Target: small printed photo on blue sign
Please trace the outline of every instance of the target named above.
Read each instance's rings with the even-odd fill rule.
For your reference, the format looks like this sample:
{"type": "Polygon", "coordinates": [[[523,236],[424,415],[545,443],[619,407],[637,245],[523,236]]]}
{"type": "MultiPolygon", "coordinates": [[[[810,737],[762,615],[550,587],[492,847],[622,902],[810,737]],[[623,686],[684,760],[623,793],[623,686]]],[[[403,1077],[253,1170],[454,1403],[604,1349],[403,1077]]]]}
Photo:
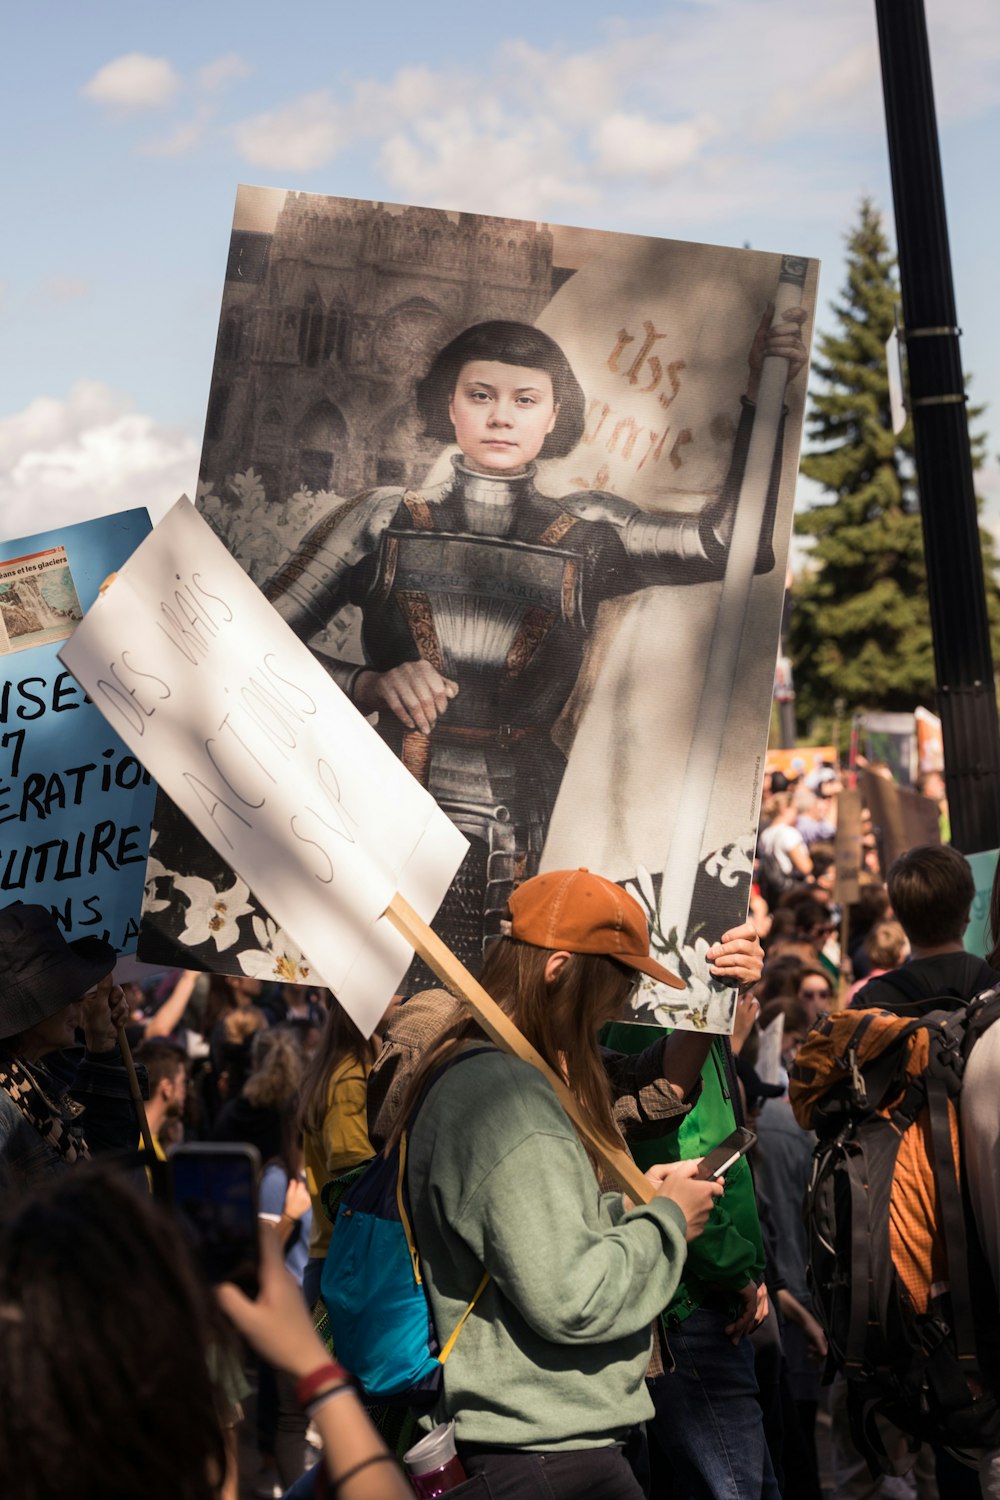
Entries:
{"type": "Polygon", "coordinates": [[[82,616],[82,609],[72,576],[64,545],[0,562],[0,653],[5,654],[67,639],[82,616]]]}
{"type": "Polygon", "coordinates": [[[57,651],[98,595],[102,583],[123,565],[152,527],[146,510],[136,509],[0,543],[0,907],[19,901],[50,907],[66,937],[101,936],[124,955],[135,950],[156,788],[145,770],[57,658],[57,651]]]}

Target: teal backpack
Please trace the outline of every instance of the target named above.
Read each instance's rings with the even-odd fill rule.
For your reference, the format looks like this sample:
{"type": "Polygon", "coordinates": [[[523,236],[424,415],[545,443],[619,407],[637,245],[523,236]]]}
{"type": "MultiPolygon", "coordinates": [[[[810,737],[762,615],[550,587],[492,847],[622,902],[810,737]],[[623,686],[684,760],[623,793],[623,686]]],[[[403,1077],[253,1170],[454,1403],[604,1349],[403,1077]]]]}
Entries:
{"type": "Polygon", "coordinates": [[[353,1374],[368,1401],[384,1405],[404,1405],[420,1409],[434,1406],[441,1388],[443,1369],[463,1326],[490,1278],[485,1271],[465,1312],[442,1346],[438,1338],[420,1268],[419,1255],[412,1231],[406,1177],[407,1139],[418,1111],[433,1084],[449,1067],[490,1048],[475,1048],[445,1063],[430,1076],[398,1142],[352,1173],[354,1180],[343,1192],[336,1207],[333,1231],[321,1278],[321,1292],[328,1314],[336,1357],[353,1374]]]}

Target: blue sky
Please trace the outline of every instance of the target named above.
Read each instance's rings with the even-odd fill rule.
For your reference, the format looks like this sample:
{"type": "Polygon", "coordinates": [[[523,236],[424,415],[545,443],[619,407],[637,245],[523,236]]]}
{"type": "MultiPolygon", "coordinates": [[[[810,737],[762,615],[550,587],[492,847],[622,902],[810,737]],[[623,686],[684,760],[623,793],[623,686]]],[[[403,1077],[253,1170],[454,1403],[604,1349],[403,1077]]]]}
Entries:
{"type": "MultiPolygon", "coordinates": [[[[163,6],[54,0],[11,10],[5,19],[4,158],[0,170],[6,214],[0,264],[0,535],[13,536],[144,503],[157,515],[182,489],[193,493],[235,190],[240,181],[344,195],[415,202],[812,255],[823,260],[821,328],[843,277],[842,242],[863,192],[874,196],[892,223],[873,3],[859,0],[820,7],[797,0],[630,0],[626,9],[584,0],[501,10],[444,3],[364,5],[291,0],[280,10],[249,0],[163,6]]],[[[981,482],[991,524],[1000,523],[1000,317],[995,268],[1000,222],[995,166],[1000,138],[1000,9],[993,0],[927,0],[963,350],[977,400],[988,402],[991,463],[981,482]]]]}

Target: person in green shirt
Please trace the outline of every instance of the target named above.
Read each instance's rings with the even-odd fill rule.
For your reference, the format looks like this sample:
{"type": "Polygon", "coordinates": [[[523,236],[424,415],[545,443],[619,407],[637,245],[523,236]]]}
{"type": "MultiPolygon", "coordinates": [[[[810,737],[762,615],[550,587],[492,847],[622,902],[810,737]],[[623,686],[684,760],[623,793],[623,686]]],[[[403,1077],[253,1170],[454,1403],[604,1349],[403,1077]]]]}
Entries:
{"type": "MultiPolygon", "coordinates": [[[[764,1252],[750,1167],[744,1156],[727,1172],[725,1197],[714,1205],[705,1230],[690,1249],[683,1272],[662,1318],[669,1353],[666,1373],[648,1382],[656,1413],[647,1426],[655,1463],[658,1451],[664,1461],[664,1496],[672,1500],[768,1500],[779,1495],[767,1447],[757,1392],[753,1351],[747,1336],[768,1313],[763,1281],[764,1252]]],[[[675,1131],[656,1140],[634,1143],[631,1150],[638,1164],[702,1157],[744,1120],[729,1038],[715,1037],[701,1073],[701,1094],[675,1131]]],[[[658,1034],[655,1027],[619,1023],[605,1029],[604,1044],[622,1051],[639,1052],[658,1034]]]]}
{"type": "MultiPolygon", "coordinates": [[[[433,1072],[453,1060],[427,1092],[409,1135],[407,1172],[414,1231],[436,1328],[454,1328],[486,1269],[491,1275],[447,1362],[434,1422],[455,1420],[458,1451],[471,1478],[484,1475],[492,1500],[571,1500],[584,1492],[593,1500],[638,1500],[642,1492],[622,1452],[627,1438],[653,1411],[645,1381],[650,1349],[649,1325],[676,1293],[688,1244],[696,1241],[722,1188],[696,1179],[694,1161],[651,1166],[646,1174],[656,1191],[650,1203],[633,1206],[618,1193],[601,1193],[593,1163],[546,1077],[525,1061],[483,1045],[477,1022],[463,1018],[432,1046],[411,1079],[396,1125],[402,1127],[433,1072]],[[474,1045],[478,1055],[460,1059],[474,1045]]],[[[620,1014],[642,971],[676,987],[679,982],[650,957],[643,910],[621,888],[586,871],[560,871],[527,880],[510,898],[511,933],[489,949],[481,982],[550,1065],[561,1073],[594,1127],[612,1146],[620,1143],[597,1039],[601,1026],[620,1014]]]]}

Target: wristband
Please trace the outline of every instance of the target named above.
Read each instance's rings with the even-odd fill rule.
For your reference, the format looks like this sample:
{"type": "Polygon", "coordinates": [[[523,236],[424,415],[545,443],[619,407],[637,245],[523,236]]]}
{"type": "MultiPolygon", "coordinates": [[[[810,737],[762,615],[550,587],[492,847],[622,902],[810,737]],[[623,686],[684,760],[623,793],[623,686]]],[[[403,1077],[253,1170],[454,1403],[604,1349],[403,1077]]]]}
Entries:
{"type": "Polygon", "coordinates": [[[343,1382],[323,1391],[303,1406],[303,1412],[309,1421],[313,1421],[317,1413],[332,1400],[342,1394],[349,1393],[355,1393],[355,1387],[352,1381],[343,1382]]]}
{"type": "Polygon", "coordinates": [[[305,1407],[325,1387],[347,1385],[351,1380],[350,1373],[337,1363],[331,1361],[323,1364],[297,1380],[295,1387],[296,1400],[300,1406],[305,1407]]]}

